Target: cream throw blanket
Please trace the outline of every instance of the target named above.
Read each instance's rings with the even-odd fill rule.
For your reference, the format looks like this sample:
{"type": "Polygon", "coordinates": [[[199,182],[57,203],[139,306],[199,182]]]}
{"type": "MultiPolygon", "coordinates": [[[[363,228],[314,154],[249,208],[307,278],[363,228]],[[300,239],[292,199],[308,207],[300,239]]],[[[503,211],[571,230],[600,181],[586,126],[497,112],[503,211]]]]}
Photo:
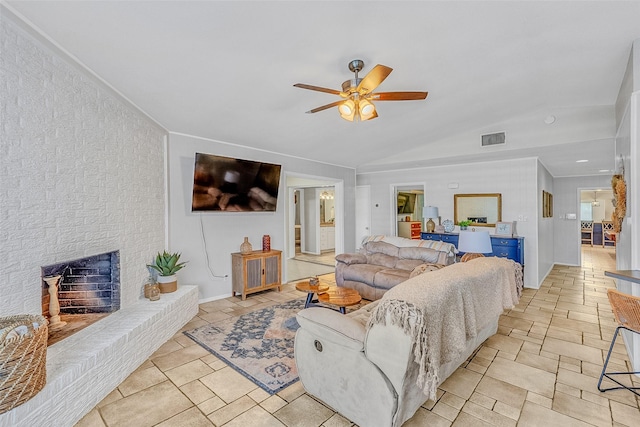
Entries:
{"type": "Polygon", "coordinates": [[[437,388],[440,383],[439,366],[456,359],[465,349],[467,340],[475,338],[479,330],[486,326],[506,309],[514,307],[518,302],[523,285],[522,265],[506,258],[484,257],[461,263],[454,264],[438,270],[421,274],[398,285],[386,292],[369,318],[367,328],[375,324],[385,324],[389,322],[400,327],[414,340],[414,359],[419,369],[417,384],[431,400],[435,400],[437,388]]]}

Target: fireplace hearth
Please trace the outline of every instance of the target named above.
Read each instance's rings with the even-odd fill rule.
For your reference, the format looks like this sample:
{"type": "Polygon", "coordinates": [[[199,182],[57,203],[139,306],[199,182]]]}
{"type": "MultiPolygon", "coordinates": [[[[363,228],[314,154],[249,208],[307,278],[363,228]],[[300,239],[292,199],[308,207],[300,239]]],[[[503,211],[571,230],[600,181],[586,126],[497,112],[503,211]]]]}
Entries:
{"type": "Polygon", "coordinates": [[[50,328],[48,345],[53,344],[120,309],[120,272],[119,251],[110,252],[42,267],[42,313],[51,323],[55,321],[56,327],[50,328]],[[47,281],[53,276],[60,276],[57,293],[52,298],[47,281]],[[56,306],[55,296],[59,297],[56,306]]]}

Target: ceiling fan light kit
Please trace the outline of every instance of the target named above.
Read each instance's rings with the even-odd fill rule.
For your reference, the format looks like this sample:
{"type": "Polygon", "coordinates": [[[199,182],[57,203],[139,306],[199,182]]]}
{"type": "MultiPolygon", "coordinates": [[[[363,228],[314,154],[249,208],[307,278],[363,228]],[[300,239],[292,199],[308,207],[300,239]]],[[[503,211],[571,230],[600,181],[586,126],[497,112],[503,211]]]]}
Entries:
{"type": "Polygon", "coordinates": [[[364,61],[355,59],[348,64],[349,70],[355,73],[355,78],[343,82],[341,91],[300,83],[293,85],[296,87],[338,95],[344,99],[309,110],[307,113],[316,113],[337,106],[340,116],[347,121],[366,121],[378,117],[375,106],[370,100],[382,101],[421,100],[427,98],[428,92],[385,92],[377,93],[373,92],[386,78],[391,72],[393,68],[378,64],[363,78],[358,78],[358,72],[364,68],[364,61]]]}

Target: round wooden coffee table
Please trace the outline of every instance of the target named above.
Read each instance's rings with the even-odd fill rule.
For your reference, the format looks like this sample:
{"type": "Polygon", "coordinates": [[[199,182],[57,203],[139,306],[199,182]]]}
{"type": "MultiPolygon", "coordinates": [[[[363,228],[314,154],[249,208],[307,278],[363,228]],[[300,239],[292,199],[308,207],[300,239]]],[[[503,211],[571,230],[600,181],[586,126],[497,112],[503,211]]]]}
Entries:
{"type": "Polygon", "coordinates": [[[314,294],[320,294],[329,290],[329,286],[321,284],[315,285],[311,285],[308,280],[306,281],[298,282],[295,286],[297,290],[303,292],[307,292],[307,297],[304,308],[308,308],[312,303],[317,303],[319,299],[314,299],[314,294]]]}
{"type": "Polygon", "coordinates": [[[318,295],[319,301],[328,304],[338,306],[341,314],[346,314],[346,307],[358,304],[362,299],[358,291],[350,288],[340,287],[332,287],[325,292],[318,295]]]}

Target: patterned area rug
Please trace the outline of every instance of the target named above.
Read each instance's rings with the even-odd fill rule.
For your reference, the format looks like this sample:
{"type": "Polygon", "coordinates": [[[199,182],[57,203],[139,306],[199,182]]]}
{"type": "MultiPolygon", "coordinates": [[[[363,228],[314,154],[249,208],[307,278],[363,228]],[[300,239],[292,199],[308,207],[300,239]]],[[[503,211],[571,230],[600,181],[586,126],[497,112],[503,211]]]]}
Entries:
{"type": "Polygon", "coordinates": [[[299,326],[294,315],[304,307],[305,299],[299,299],[252,312],[225,322],[203,326],[183,333],[192,339],[269,393],[274,394],[298,380],[298,374],[294,358],[294,335],[299,326]]]}

